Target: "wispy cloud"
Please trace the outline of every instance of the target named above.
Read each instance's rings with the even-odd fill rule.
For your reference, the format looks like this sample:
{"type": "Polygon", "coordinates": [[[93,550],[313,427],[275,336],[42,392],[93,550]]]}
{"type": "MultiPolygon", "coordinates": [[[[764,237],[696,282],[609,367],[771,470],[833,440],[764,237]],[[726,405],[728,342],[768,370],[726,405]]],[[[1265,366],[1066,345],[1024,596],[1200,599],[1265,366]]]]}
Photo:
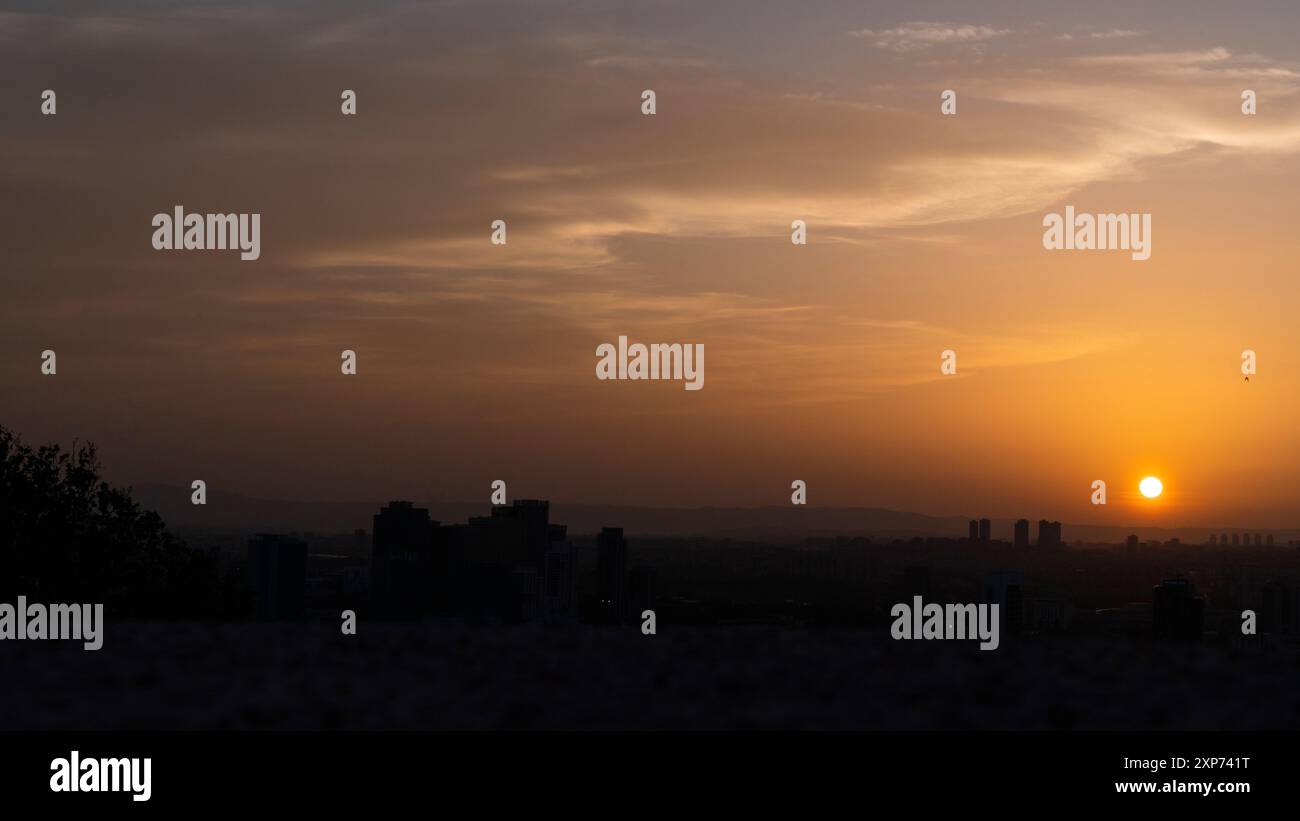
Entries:
{"type": "Polygon", "coordinates": [[[1143,36],[1143,32],[1131,29],[1112,28],[1107,30],[1066,33],[1057,36],[1053,39],[1061,41],[1081,40],[1086,41],[1129,39],[1143,36]]]}
{"type": "Polygon", "coordinates": [[[1141,36],[1141,32],[1129,29],[1108,29],[1110,30],[1092,32],[1088,35],[1089,39],[1097,40],[1102,39],[1126,39],[1141,36]]]}
{"type": "Polygon", "coordinates": [[[1011,29],[1001,29],[985,25],[938,22],[914,21],[890,29],[861,29],[850,32],[852,36],[871,41],[875,47],[897,52],[908,52],[922,50],[938,45],[970,45],[1002,37],[1010,33],[1011,29]]]}

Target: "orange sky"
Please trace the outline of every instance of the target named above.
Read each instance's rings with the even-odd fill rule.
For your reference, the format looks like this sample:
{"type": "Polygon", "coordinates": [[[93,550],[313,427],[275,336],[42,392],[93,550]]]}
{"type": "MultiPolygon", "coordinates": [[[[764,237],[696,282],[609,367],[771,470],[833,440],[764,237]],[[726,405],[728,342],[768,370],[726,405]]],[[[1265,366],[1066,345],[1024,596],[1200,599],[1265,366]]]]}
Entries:
{"type": "Polygon", "coordinates": [[[1293,10],[1272,4],[1190,20],[1191,4],[1103,5],[1026,20],[1017,5],[932,4],[714,7],[703,12],[670,2],[632,12],[611,7],[332,5],[85,7],[0,14],[0,168],[6,252],[0,330],[0,421],[35,441],[92,439],[118,482],[191,482],[272,498],[485,499],[492,479],[507,479],[513,497],[652,505],[783,505],[793,478],[809,482],[809,503],[1111,524],[1295,527],[1300,356],[1295,351],[1300,118],[1293,10]],[[150,217],[179,203],[190,210],[262,213],[262,256],[152,251],[150,217]],[[706,344],[706,388],[688,393],[677,383],[597,382],[595,347],[618,339],[706,344]],[[1151,212],[1153,255],[1140,263],[1124,252],[1043,250],[1042,215],[1069,204],[1084,212],[1151,212]],[[1137,480],[1153,473],[1166,482],[1161,501],[1138,501],[1137,480]],[[1258,351],[1259,373],[1246,384],[1238,368],[1243,348],[1258,351]],[[358,117],[339,115],[342,88],[358,90],[358,117]],[[1110,505],[1088,504],[1093,479],[1109,481],[1110,505]],[[39,116],[41,89],[58,91],[58,115],[39,116]],[[789,244],[791,219],[808,221],[808,246],[789,244]],[[341,350],[358,351],[359,375],[339,374],[341,350]],[[958,91],[958,115],[938,114],[942,89],[958,91]],[[488,225],[508,220],[509,245],[492,247],[488,225]],[[1241,89],[1259,93],[1259,114],[1240,114],[1241,89]],[[44,348],[60,356],[56,378],[38,372],[44,348]],[[958,352],[958,375],[938,373],[943,349],[958,352]],[[658,93],[656,116],[639,114],[643,88],[658,93]]]}

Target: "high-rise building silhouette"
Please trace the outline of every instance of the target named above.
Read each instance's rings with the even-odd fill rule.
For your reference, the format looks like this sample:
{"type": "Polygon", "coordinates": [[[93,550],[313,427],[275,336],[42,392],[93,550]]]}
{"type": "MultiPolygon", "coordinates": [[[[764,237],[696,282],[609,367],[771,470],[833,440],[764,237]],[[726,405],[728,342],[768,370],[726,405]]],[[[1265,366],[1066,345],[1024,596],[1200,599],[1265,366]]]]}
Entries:
{"type": "Polygon", "coordinates": [[[409,501],[393,501],[373,517],[372,578],[372,602],[378,612],[386,616],[412,617],[434,609],[435,569],[433,533],[438,523],[431,520],[428,510],[416,507],[409,501]]]}
{"type": "Polygon", "coordinates": [[[1015,547],[1026,547],[1029,545],[1030,523],[1027,519],[1021,518],[1016,521],[1014,527],[1014,535],[1013,542],[1015,547]]]}
{"type": "MultiPolygon", "coordinates": [[[[498,601],[497,606],[501,616],[510,621],[530,621],[544,613],[543,596],[547,557],[552,547],[553,530],[549,522],[549,501],[524,499],[507,506],[497,506],[492,509],[491,522],[496,559],[502,569],[508,569],[513,582],[506,590],[507,595],[498,601]]],[[[563,577],[563,562],[557,557],[561,563],[557,570],[557,576],[563,577]]],[[[557,589],[558,597],[562,598],[563,593],[557,589]]]]}
{"type": "Polygon", "coordinates": [[[516,622],[540,618],[550,621],[563,620],[576,615],[574,587],[575,558],[563,526],[549,524],[549,502],[525,499],[493,507],[490,516],[471,517],[466,525],[438,528],[435,535],[440,561],[445,563],[446,590],[445,599],[450,611],[473,620],[516,622]]]}
{"type": "Polygon", "coordinates": [[[628,551],[622,528],[604,527],[598,536],[597,545],[597,618],[599,622],[621,624],[627,619],[627,592],[628,551]]]}
{"type": "Polygon", "coordinates": [[[293,619],[302,615],[305,596],[307,548],[306,542],[292,537],[269,534],[259,534],[248,541],[248,577],[253,597],[253,610],[256,617],[268,619],[293,619]]]}
{"type": "Polygon", "coordinates": [[[576,562],[575,554],[571,544],[566,538],[567,528],[562,525],[551,524],[549,528],[549,545],[545,555],[542,595],[542,614],[545,621],[551,623],[573,620],[577,615],[576,596],[575,592],[576,562]]]}
{"type": "Polygon", "coordinates": [[[1263,539],[1262,534],[1258,532],[1254,534],[1254,545],[1257,547],[1261,547],[1263,544],[1263,539]]]}
{"type": "Polygon", "coordinates": [[[999,604],[999,619],[1001,627],[1009,635],[1018,635],[1021,631],[1024,619],[1023,578],[1021,571],[1001,571],[990,574],[986,580],[984,601],[991,604],[999,604]]]}
{"type": "Polygon", "coordinates": [[[979,537],[979,521],[974,519],[969,521],[968,532],[968,537],[970,541],[977,541],[979,537]]]}
{"type": "Polygon", "coordinates": [[[991,521],[986,518],[981,518],[978,522],[978,531],[979,541],[984,542],[989,542],[991,537],[991,521]]]}
{"type": "Polygon", "coordinates": [[[1187,579],[1168,579],[1153,588],[1153,625],[1156,638],[1196,640],[1201,638],[1204,628],[1204,599],[1196,595],[1194,585],[1187,579]]]}
{"type": "Polygon", "coordinates": [[[542,579],[536,566],[529,565],[517,565],[509,572],[510,588],[507,595],[500,603],[497,615],[505,621],[514,623],[532,621],[540,616],[542,579]]]}
{"type": "Polygon", "coordinates": [[[409,618],[428,613],[456,615],[474,622],[513,623],[541,619],[551,623],[573,620],[578,616],[576,581],[577,557],[564,526],[549,523],[549,502],[528,499],[493,507],[489,516],[470,517],[467,523],[442,526],[430,519],[428,511],[406,502],[392,502],[374,517],[372,564],[374,610],[384,616],[409,618]]]}
{"type": "Polygon", "coordinates": [[[509,573],[518,565],[527,565],[541,568],[544,563],[544,556],[550,545],[549,502],[523,499],[508,505],[493,506],[489,516],[471,517],[459,537],[461,558],[471,563],[505,569],[509,573]]]}
{"type": "Polygon", "coordinates": [[[1135,534],[1130,534],[1126,539],[1125,545],[1126,549],[1129,553],[1136,553],[1139,546],[1139,537],[1135,534]]]}
{"type": "Polygon", "coordinates": [[[1227,533],[1224,532],[1220,534],[1219,544],[1225,546],[1229,543],[1229,542],[1227,533]]]}

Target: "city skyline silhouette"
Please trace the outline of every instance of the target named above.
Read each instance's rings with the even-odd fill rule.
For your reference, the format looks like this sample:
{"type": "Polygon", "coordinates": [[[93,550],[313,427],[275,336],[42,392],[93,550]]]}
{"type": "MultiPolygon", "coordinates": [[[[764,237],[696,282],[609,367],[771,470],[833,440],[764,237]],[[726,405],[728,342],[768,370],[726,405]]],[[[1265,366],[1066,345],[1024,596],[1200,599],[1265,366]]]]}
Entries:
{"type": "Polygon", "coordinates": [[[1118,809],[1133,792],[1215,796],[1206,806],[1240,814],[1243,794],[1285,800],[1300,716],[1300,432],[1294,224],[1300,220],[1300,4],[1271,0],[1093,0],[1089,3],[931,0],[473,1],[17,0],[0,18],[0,700],[0,788],[12,813],[110,805],[241,811],[271,802],[335,815],[499,794],[535,805],[576,778],[600,805],[647,793],[677,804],[721,791],[768,810],[843,766],[846,741],[867,779],[842,779],[850,803],[869,791],[913,805],[1118,809]]]}

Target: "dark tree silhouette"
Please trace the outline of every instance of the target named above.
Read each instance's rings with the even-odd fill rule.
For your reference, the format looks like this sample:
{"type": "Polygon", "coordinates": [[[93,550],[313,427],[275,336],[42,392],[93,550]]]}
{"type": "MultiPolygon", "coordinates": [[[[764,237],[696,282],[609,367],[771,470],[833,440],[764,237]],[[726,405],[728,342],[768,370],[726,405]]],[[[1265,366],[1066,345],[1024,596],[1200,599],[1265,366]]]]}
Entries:
{"type": "Polygon", "coordinates": [[[141,510],[126,490],[112,487],[102,480],[95,445],[74,443],[69,451],[53,444],[34,448],[23,443],[16,434],[0,425],[0,600],[12,602],[18,594],[34,601],[78,603],[100,602],[118,616],[182,617],[211,613],[218,600],[217,574],[213,558],[189,548],[170,533],[157,513],[141,510]]]}

